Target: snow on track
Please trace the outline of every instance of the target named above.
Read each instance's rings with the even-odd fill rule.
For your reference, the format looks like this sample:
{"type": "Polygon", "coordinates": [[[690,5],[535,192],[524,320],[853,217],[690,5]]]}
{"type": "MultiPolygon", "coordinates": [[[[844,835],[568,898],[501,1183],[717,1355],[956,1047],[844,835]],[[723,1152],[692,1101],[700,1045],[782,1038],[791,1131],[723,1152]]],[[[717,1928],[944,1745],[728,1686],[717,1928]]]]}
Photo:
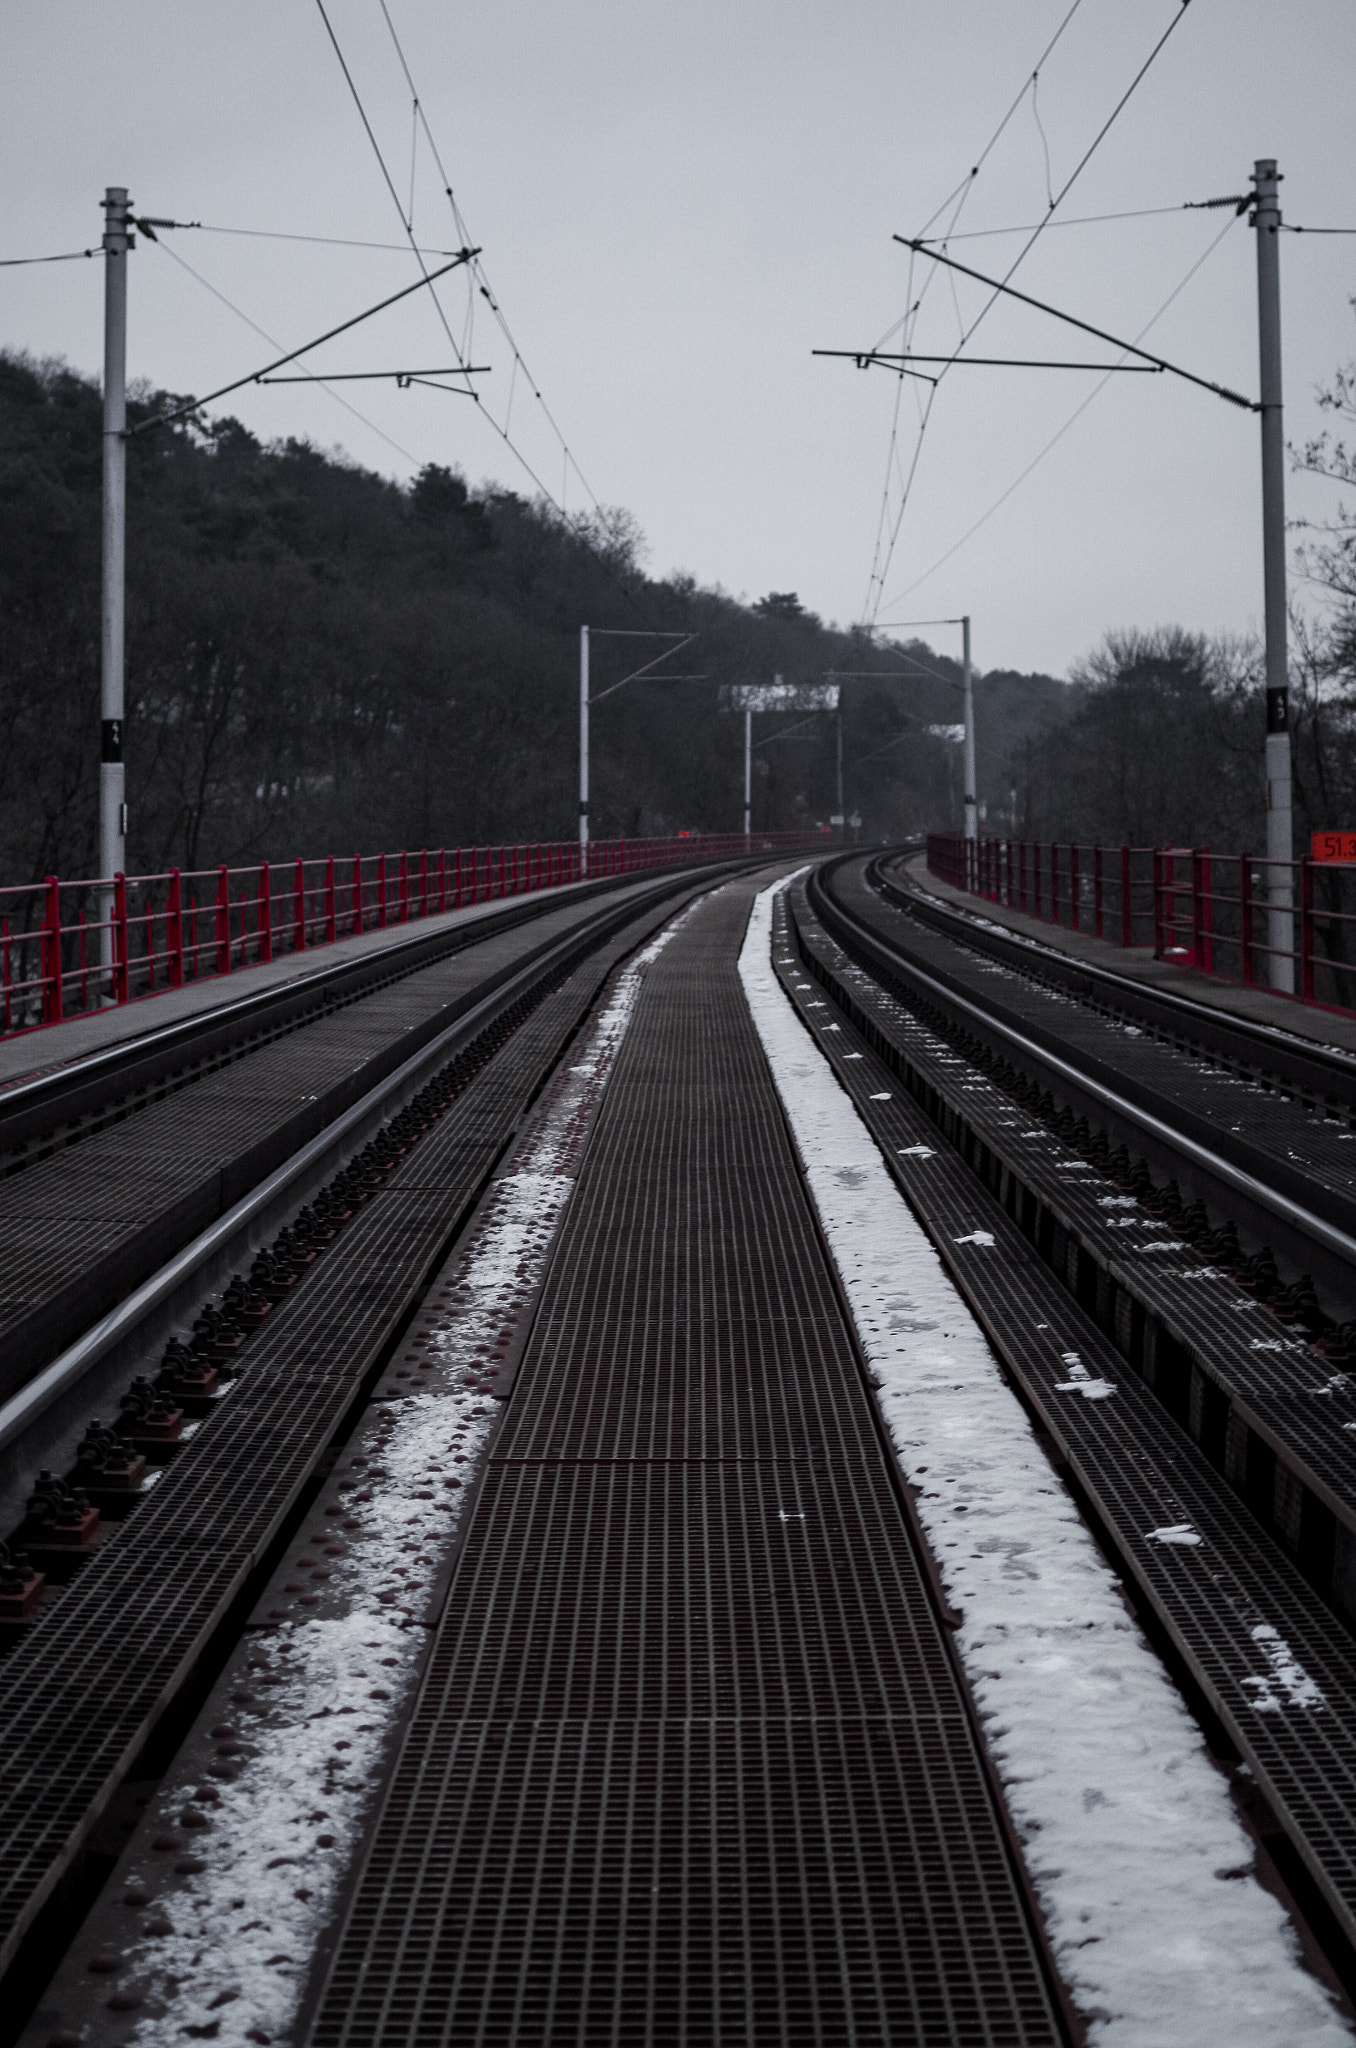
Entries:
{"type": "MultiPolygon", "coordinates": [[[[771,902],[782,882],[757,897],[740,960],[741,977],[896,1449],[949,1599],[964,1612],[956,1641],[1064,1980],[1097,2048],[1286,2048],[1353,2039],[1323,1986],[1304,1967],[1290,1919],[1253,1874],[1254,1850],[1187,1706],[1126,1608],[1117,1582],[1049,1464],[982,1333],[887,1171],[875,1143],[777,981],[771,965],[771,902]]],[[[1287,1680],[1277,1651],[1277,1685],[1287,1680]]]]}
{"type": "Polygon", "coordinates": [[[210,2039],[221,2048],[288,2039],[318,1944],[336,1911],[397,1729],[406,1718],[440,1591],[468,1477],[497,1417],[497,1403],[482,1398],[483,1361],[534,1296],[574,1182],[594,1113],[632,1014],[644,971],[697,907],[698,898],[627,963],[535,1114],[523,1141],[482,1207],[467,1242],[431,1291],[442,1313],[422,1315],[382,1384],[362,1442],[361,1479],[346,1478],[341,1562],[315,1537],[296,1543],[264,1601],[280,1598],[231,1665],[211,1719],[228,1718],[230,1773],[202,1783],[203,1745],[196,1732],[155,1801],[109,1890],[125,1887],[128,1903],[148,1908],[139,1927],[127,1912],[128,1935],[93,1962],[120,2038],[146,2048],[182,2048],[189,2039],[210,2039]],[[177,1866],[168,1866],[169,1828],[201,1828],[177,1866]]]}

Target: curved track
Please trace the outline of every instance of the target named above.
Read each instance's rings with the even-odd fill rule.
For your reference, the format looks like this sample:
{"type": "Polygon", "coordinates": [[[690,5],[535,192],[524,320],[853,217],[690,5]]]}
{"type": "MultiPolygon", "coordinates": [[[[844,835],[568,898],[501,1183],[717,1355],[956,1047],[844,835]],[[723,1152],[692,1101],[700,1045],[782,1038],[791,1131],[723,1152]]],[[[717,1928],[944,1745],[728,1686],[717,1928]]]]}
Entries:
{"type": "Polygon", "coordinates": [[[0,1573],[0,1717],[0,1958],[17,2009],[48,1968],[57,1931],[105,1866],[87,1850],[100,1816],[151,1743],[173,1739],[322,1480],[337,1436],[350,1427],[521,1123],[617,961],[724,870],[701,870],[588,891],[404,942],[37,1078],[0,1101],[5,1218],[0,1285],[5,1403],[0,1409],[0,1497],[21,1563],[0,1573]]]}
{"type": "Polygon", "coordinates": [[[907,903],[868,858],[829,862],[790,896],[802,975],[783,978],[819,1040],[1068,1471],[1152,1626],[1163,1635],[1189,1686],[1263,1789],[1269,1827],[1332,1921],[1334,1946],[1350,1959],[1356,1933],[1356,1392],[1346,1367],[1355,1364],[1352,1123],[1340,1104],[1269,1072],[1239,1062],[1237,1034],[1193,1003],[1192,1046],[1078,994],[1047,960],[1014,963],[996,935],[907,903]]]}

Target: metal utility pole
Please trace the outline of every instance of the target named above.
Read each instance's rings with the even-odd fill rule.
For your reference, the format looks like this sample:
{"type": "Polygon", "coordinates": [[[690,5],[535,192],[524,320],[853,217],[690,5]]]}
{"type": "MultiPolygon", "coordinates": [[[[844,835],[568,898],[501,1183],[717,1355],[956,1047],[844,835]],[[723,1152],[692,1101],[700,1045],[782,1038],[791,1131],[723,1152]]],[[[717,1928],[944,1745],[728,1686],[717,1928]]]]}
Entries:
{"type": "Polygon", "coordinates": [[[1254,214],[1257,248],[1262,466],[1266,713],[1265,765],[1267,790],[1268,926],[1272,988],[1294,994],[1294,924],[1291,862],[1293,858],[1290,737],[1288,719],[1288,678],[1282,386],[1280,313],[1278,172],[1275,160],[1261,159],[1254,165],[1254,214]]]}
{"type": "MultiPolygon", "coordinates": [[[[105,197],[105,331],[103,397],[102,601],[101,613],[101,746],[98,873],[107,882],[125,870],[126,813],[124,759],[124,656],[126,501],[126,342],[127,256],[134,239],[128,231],[129,209],[127,188],[109,187],[105,197]]],[[[112,888],[101,891],[100,965],[112,974],[112,888]]]]}
{"type": "Polygon", "coordinates": [[[589,627],[582,624],[580,632],[580,762],[579,811],[580,877],[587,876],[589,800],[589,627]]]}
{"type": "Polygon", "coordinates": [[[750,705],[746,703],[744,713],[744,833],[747,849],[751,834],[751,729],[752,710],[750,705]]]}
{"type": "Polygon", "coordinates": [[[837,710],[837,814],[839,827],[846,845],[846,816],[844,804],[843,773],[843,734],[842,703],[841,694],[837,710]]]}
{"type": "Polygon", "coordinates": [[[973,688],[971,654],[970,615],[962,617],[963,637],[963,709],[964,731],[963,776],[964,837],[968,844],[977,841],[977,814],[973,688]]]}

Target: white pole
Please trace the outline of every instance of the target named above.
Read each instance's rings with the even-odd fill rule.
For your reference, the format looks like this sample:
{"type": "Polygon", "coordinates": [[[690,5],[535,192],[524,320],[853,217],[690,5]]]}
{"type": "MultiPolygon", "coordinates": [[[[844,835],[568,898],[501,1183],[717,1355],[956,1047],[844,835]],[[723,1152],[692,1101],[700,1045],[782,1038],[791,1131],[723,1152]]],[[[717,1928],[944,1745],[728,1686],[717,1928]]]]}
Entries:
{"type": "Polygon", "coordinates": [[[1275,160],[1256,160],[1254,169],[1257,251],[1262,459],[1266,719],[1267,851],[1269,866],[1268,938],[1273,989],[1294,993],[1294,929],[1292,876],[1293,844],[1288,690],[1283,429],[1279,270],[1279,178],[1275,160]]]}
{"type": "Polygon", "coordinates": [[[579,820],[580,870],[582,877],[588,872],[589,808],[589,627],[582,625],[580,641],[580,753],[579,820]]]}
{"type": "MultiPolygon", "coordinates": [[[[104,348],[101,656],[101,753],[99,823],[99,877],[108,880],[125,869],[124,675],[126,440],[126,341],[127,253],[133,242],[128,232],[128,196],[126,188],[110,187],[105,196],[105,344],[104,348]]],[[[100,892],[100,961],[108,977],[103,993],[111,998],[113,892],[109,889],[100,892]]]]}
{"type": "Polygon", "coordinates": [[[973,688],[971,654],[970,618],[967,614],[963,619],[964,737],[963,775],[964,837],[972,845],[977,839],[977,812],[973,688]]]}
{"type": "Polygon", "coordinates": [[[744,834],[747,852],[751,834],[751,725],[752,709],[746,704],[744,718],[744,834]]]}

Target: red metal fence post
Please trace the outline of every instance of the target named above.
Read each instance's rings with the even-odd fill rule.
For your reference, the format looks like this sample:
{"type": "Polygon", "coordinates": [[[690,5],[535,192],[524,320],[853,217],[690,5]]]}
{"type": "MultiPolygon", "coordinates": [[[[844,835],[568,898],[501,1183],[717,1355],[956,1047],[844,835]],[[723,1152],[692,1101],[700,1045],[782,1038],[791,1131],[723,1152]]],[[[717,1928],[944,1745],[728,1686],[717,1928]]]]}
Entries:
{"type": "Polygon", "coordinates": [[[334,855],[326,857],[324,888],[324,912],[326,941],[333,944],[336,940],[337,932],[336,883],[334,855]]]}
{"type": "Polygon", "coordinates": [[[361,855],[355,855],[353,866],[353,884],[352,931],[356,934],[361,934],[365,927],[364,887],[361,855]]]}
{"type": "Polygon", "coordinates": [[[63,1011],[60,915],[60,886],[57,876],[47,876],[45,886],[44,913],[41,942],[42,1020],[45,1025],[61,1022],[63,1011]]]}
{"type": "Polygon", "coordinates": [[[3,952],[4,1024],[7,1033],[12,1029],[12,1018],[10,936],[9,922],[5,918],[0,924],[0,948],[3,952]]]}
{"type": "Polygon", "coordinates": [[[1153,852],[1153,946],[1155,959],[1163,956],[1163,890],[1162,855],[1156,847],[1153,852]]]}
{"type": "Polygon", "coordinates": [[[1050,888],[1051,920],[1058,928],[1060,921],[1058,842],[1051,841],[1050,846],[1050,888]]]}
{"type": "Polygon", "coordinates": [[[270,864],[266,861],[261,864],[258,890],[256,923],[257,945],[257,958],[261,961],[272,961],[272,909],[270,864]]]}
{"type": "Polygon", "coordinates": [[[1301,858],[1301,935],[1300,942],[1302,999],[1311,1004],[1315,998],[1314,949],[1315,930],[1313,864],[1310,856],[1306,855],[1301,858]]]}
{"type": "Polygon", "coordinates": [[[1252,987],[1255,983],[1255,966],[1252,921],[1252,876],[1250,855],[1245,851],[1240,858],[1240,922],[1241,976],[1244,987],[1252,987]]]}
{"type": "Polygon", "coordinates": [[[1205,972],[1213,973],[1213,922],[1212,857],[1210,848],[1206,846],[1202,851],[1201,895],[1202,899],[1200,964],[1205,972]]]}
{"type": "Polygon", "coordinates": [[[1095,843],[1093,849],[1094,875],[1094,926],[1095,936],[1100,940],[1104,937],[1103,870],[1103,855],[1100,843],[1095,843]]]}
{"type": "Polygon", "coordinates": [[[447,909],[447,873],[446,850],[440,847],[438,857],[438,888],[439,914],[445,913],[447,909]]]}
{"type": "Polygon", "coordinates": [[[455,852],[454,879],[454,888],[455,908],[460,909],[463,904],[462,852],[459,846],[455,852]]]}
{"type": "Polygon", "coordinates": [[[126,889],[126,876],[118,872],[114,878],[113,933],[112,951],[114,964],[116,1001],[122,1005],[129,1000],[129,946],[126,889]]]}
{"type": "Polygon", "coordinates": [[[422,849],[420,856],[420,887],[421,917],[426,919],[430,915],[428,854],[426,849],[422,849]]]}
{"type": "Polygon", "coordinates": [[[181,881],[180,870],[176,867],[170,871],[167,921],[167,943],[169,955],[169,983],[171,987],[182,987],[184,983],[184,958],[181,881]]]}
{"type": "Polygon", "coordinates": [[[1126,949],[1132,945],[1132,928],[1131,860],[1129,845],[1123,843],[1120,850],[1121,888],[1121,924],[1122,932],[1121,943],[1126,949]]]}
{"type": "Polygon", "coordinates": [[[300,858],[295,862],[293,890],[293,949],[299,951],[306,949],[306,919],[304,862],[300,858]]]}
{"type": "Polygon", "coordinates": [[[402,850],[400,855],[398,888],[399,896],[399,910],[398,921],[403,924],[409,921],[409,867],[407,850],[402,850]]]}
{"type": "Polygon", "coordinates": [[[217,971],[220,975],[231,972],[231,955],[229,869],[223,864],[218,871],[218,883],[215,914],[217,971]]]}
{"type": "Polygon", "coordinates": [[[1070,885],[1071,929],[1077,932],[1080,928],[1080,901],[1078,847],[1076,842],[1070,842],[1070,885]]]}

